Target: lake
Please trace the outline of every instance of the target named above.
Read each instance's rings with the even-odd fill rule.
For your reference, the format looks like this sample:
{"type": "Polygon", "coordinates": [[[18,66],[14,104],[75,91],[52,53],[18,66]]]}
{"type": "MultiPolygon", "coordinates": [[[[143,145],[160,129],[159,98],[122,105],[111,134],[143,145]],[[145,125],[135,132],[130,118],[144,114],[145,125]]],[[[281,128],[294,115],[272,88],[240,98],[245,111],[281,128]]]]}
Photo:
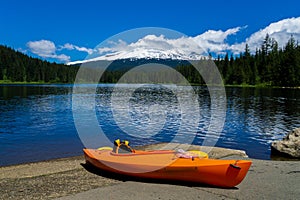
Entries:
{"type": "MultiPolygon", "coordinates": [[[[72,104],[72,85],[0,85],[0,166],[45,160],[71,156],[82,155],[83,146],[74,123],[72,104]]],[[[151,85],[146,85],[137,87],[132,85],[124,85],[116,91],[113,84],[98,85],[95,97],[95,112],[99,126],[108,139],[112,141],[117,138],[130,140],[132,146],[142,145],[161,142],[179,142],[176,136],[179,129],[189,131],[189,123],[182,124],[183,106],[190,110],[189,105],[180,105],[177,97],[168,87],[151,85]],[[122,99],[128,99],[128,104],[122,105],[122,99]],[[118,116],[118,109],[124,110],[118,116]],[[123,112],[127,112],[128,117],[124,117],[123,112]]],[[[264,159],[270,159],[270,145],[272,141],[283,138],[288,131],[300,126],[300,89],[252,88],[226,87],[227,100],[225,124],[215,146],[245,150],[251,158],[264,159]]],[[[211,103],[209,93],[206,87],[194,86],[194,92],[198,96],[199,116],[197,128],[192,143],[201,145],[205,139],[211,115],[211,103]]],[[[187,116],[186,122],[192,121],[192,117],[187,116]]],[[[185,91],[184,86],[180,89],[185,91]]]]}

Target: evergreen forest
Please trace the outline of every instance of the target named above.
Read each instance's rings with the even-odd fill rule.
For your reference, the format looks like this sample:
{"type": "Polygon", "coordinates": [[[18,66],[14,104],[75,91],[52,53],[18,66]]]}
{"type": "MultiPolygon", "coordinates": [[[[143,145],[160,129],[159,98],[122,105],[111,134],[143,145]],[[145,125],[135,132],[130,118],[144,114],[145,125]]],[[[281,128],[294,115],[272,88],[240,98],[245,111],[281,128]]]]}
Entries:
{"type": "MultiPolygon", "coordinates": [[[[251,53],[248,44],[245,45],[245,50],[238,55],[227,54],[216,58],[209,58],[213,59],[221,74],[225,85],[246,85],[261,86],[300,87],[300,46],[292,35],[284,47],[279,47],[277,41],[267,34],[260,47],[255,53],[251,53]]],[[[22,83],[73,83],[75,79],[79,66],[74,65],[72,66],[45,61],[40,59],[31,57],[6,46],[0,45],[0,83],[13,83],[17,82],[22,83]]],[[[194,67],[186,62],[179,62],[174,68],[179,72],[192,84],[204,84],[203,80],[194,67]]],[[[103,83],[116,83],[122,75],[130,68],[130,66],[120,67],[107,69],[99,81],[103,83]]],[[[93,69],[91,69],[88,73],[93,74],[93,69]]]]}

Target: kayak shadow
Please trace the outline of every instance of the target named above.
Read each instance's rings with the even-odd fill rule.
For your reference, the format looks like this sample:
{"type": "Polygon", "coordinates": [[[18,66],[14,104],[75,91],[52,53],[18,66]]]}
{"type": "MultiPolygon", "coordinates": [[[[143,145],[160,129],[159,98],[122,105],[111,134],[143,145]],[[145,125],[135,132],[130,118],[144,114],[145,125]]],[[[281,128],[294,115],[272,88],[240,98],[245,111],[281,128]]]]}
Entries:
{"type": "MultiPolygon", "coordinates": [[[[208,188],[223,189],[225,188],[205,184],[191,182],[183,181],[168,180],[158,179],[144,178],[136,177],[120,174],[99,169],[89,163],[81,163],[82,167],[89,172],[106,178],[113,179],[119,181],[125,182],[129,181],[138,182],[148,183],[163,184],[176,185],[180,186],[195,187],[208,188]]],[[[237,187],[234,187],[230,188],[226,188],[228,190],[238,190],[238,188],[237,187]]]]}

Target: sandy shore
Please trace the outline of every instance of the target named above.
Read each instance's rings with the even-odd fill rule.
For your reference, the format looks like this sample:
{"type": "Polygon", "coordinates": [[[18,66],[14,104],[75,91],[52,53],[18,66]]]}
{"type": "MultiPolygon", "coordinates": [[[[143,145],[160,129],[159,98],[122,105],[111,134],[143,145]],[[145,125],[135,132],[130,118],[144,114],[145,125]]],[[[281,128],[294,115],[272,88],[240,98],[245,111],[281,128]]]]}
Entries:
{"type": "MultiPolygon", "coordinates": [[[[252,160],[253,163],[247,176],[243,182],[235,188],[231,189],[224,189],[192,184],[192,185],[180,183],[168,182],[161,183],[157,182],[147,182],[126,177],[118,176],[113,175],[96,170],[85,164],[83,156],[40,162],[4,167],[0,167],[0,199],[53,199],[57,198],[66,199],[142,199],[177,199],[181,198],[188,199],[300,199],[300,161],[274,161],[252,160]]],[[[217,148],[210,152],[210,156],[228,159],[245,159],[243,153],[238,151],[235,155],[231,149],[224,153],[225,150],[217,148]]]]}

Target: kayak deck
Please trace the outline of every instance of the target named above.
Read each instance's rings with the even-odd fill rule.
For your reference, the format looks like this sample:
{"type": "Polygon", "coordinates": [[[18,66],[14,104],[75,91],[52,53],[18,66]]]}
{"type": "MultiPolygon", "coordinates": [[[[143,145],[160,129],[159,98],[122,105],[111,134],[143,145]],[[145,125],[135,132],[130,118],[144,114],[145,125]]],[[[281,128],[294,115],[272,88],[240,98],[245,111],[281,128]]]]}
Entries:
{"type": "Polygon", "coordinates": [[[222,187],[233,187],[239,184],[245,177],[252,162],[248,160],[227,160],[205,159],[197,157],[185,158],[179,156],[175,151],[169,150],[145,151],[136,151],[135,153],[121,154],[116,154],[109,150],[84,149],[85,160],[100,169],[112,172],[136,177],[158,179],[174,180],[194,182],[207,184],[222,187]]]}

